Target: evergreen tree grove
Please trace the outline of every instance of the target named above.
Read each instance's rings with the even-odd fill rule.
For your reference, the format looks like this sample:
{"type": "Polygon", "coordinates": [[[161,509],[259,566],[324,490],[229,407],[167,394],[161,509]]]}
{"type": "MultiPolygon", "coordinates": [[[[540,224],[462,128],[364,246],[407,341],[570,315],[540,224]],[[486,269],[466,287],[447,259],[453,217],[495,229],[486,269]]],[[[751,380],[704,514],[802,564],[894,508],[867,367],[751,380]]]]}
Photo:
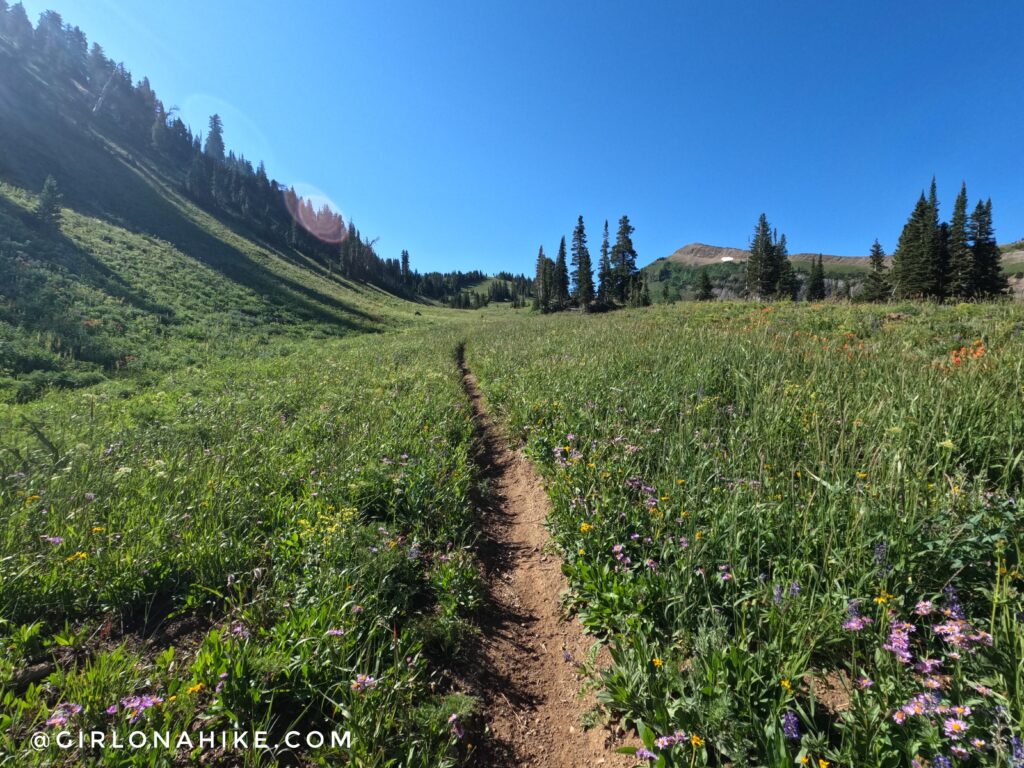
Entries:
{"type": "Polygon", "coordinates": [[[979,201],[971,217],[969,225],[969,233],[975,268],[975,293],[978,297],[989,298],[1003,294],[1007,289],[1007,282],[1001,268],[1001,253],[996,242],[992,220],[992,204],[990,199],[983,203],[979,201]]]}
{"type": "Polygon", "coordinates": [[[807,301],[820,301],[826,298],[826,288],[824,278],[824,274],[823,259],[820,253],[817,259],[813,261],[807,283],[807,301]]]}
{"type": "Polygon", "coordinates": [[[700,271],[696,297],[697,301],[709,301],[714,299],[714,294],[713,285],[706,267],[700,271]]]}

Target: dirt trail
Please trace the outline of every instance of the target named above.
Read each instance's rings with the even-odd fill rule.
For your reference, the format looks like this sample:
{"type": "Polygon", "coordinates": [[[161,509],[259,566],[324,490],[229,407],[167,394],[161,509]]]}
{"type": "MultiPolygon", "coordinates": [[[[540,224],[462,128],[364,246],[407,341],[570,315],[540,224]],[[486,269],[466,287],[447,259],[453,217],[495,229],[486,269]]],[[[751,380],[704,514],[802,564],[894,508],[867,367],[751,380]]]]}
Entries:
{"type": "Polygon", "coordinates": [[[477,764],[489,768],[561,768],[634,766],[635,759],[614,752],[617,744],[607,729],[597,726],[584,732],[580,719],[593,705],[593,696],[581,697],[582,672],[578,665],[584,660],[593,641],[585,639],[578,625],[561,617],[560,596],[567,586],[557,556],[544,551],[548,538],[544,523],[550,504],[538,473],[522,454],[509,448],[505,434],[485,408],[475,377],[467,368],[461,348],[457,352],[465,391],[472,405],[479,438],[478,465],[490,488],[481,502],[483,534],[480,550],[488,592],[488,609],[482,619],[482,632],[473,656],[480,662],[464,672],[468,684],[483,701],[483,712],[490,735],[479,751],[477,764]]]}

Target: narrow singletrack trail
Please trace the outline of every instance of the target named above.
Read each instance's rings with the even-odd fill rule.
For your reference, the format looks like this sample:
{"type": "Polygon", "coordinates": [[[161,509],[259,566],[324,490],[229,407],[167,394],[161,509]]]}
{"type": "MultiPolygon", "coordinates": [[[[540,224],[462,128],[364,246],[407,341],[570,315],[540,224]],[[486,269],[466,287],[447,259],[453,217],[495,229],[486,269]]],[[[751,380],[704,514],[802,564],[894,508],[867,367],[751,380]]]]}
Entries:
{"type": "Polygon", "coordinates": [[[476,380],[467,366],[461,346],[456,352],[465,391],[472,406],[478,439],[477,463],[489,489],[480,501],[483,533],[479,552],[488,593],[488,605],[481,622],[481,635],[473,652],[474,668],[463,670],[467,682],[481,700],[489,736],[479,748],[477,764],[491,768],[561,768],[634,766],[637,761],[614,751],[618,745],[609,731],[599,725],[585,732],[580,719],[593,705],[593,697],[579,695],[584,676],[580,667],[593,641],[585,639],[578,624],[561,616],[560,595],[567,587],[558,556],[544,551],[548,538],[544,525],[550,503],[537,471],[521,453],[510,449],[503,431],[486,409],[476,380]]]}

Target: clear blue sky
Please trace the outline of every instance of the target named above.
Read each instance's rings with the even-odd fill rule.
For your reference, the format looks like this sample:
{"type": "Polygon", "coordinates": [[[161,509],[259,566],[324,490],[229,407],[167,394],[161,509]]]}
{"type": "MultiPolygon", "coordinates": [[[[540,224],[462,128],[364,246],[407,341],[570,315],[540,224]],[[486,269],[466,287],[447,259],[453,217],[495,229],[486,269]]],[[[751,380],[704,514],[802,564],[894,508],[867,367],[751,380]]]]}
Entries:
{"type": "Polygon", "coordinates": [[[735,0],[651,2],[458,1],[426,2],[274,0],[175,0],[168,2],[93,0],[25,0],[33,21],[44,8],[56,9],[138,76],[147,75],[165,104],[178,106],[193,129],[204,129],[210,112],[221,112],[228,146],[266,164],[273,178],[325,194],[391,257],[408,247],[415,268],[531,271],[539,243],[550,253],[583,213],[595,252],[602,222],[627,212],[637,229],[635,242],[643,264],[692,241],[744,247],[760,212],[789,237],[790,250],[863,255],[876,235],[890,252],[918,194],[936,174],[945,217],[962,179],[972,199],[991,195],[1000,242],[1024,237],[1024,3],[1014,0],[965,3],[954,0],[735,0]]]}

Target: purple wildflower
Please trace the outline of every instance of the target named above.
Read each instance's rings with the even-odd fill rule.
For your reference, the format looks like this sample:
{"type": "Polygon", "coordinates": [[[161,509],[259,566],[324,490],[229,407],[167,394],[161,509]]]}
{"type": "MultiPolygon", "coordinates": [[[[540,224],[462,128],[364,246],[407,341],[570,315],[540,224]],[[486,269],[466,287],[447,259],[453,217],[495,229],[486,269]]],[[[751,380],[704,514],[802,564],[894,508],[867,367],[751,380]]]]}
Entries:
{"type": "Polygon", "coordinates": [[[783,732],[786,738],[792,741],[797,741],[800,737],[799,721],[795,713],[787,710],[782,717],[782,722],[783,732]]]}

